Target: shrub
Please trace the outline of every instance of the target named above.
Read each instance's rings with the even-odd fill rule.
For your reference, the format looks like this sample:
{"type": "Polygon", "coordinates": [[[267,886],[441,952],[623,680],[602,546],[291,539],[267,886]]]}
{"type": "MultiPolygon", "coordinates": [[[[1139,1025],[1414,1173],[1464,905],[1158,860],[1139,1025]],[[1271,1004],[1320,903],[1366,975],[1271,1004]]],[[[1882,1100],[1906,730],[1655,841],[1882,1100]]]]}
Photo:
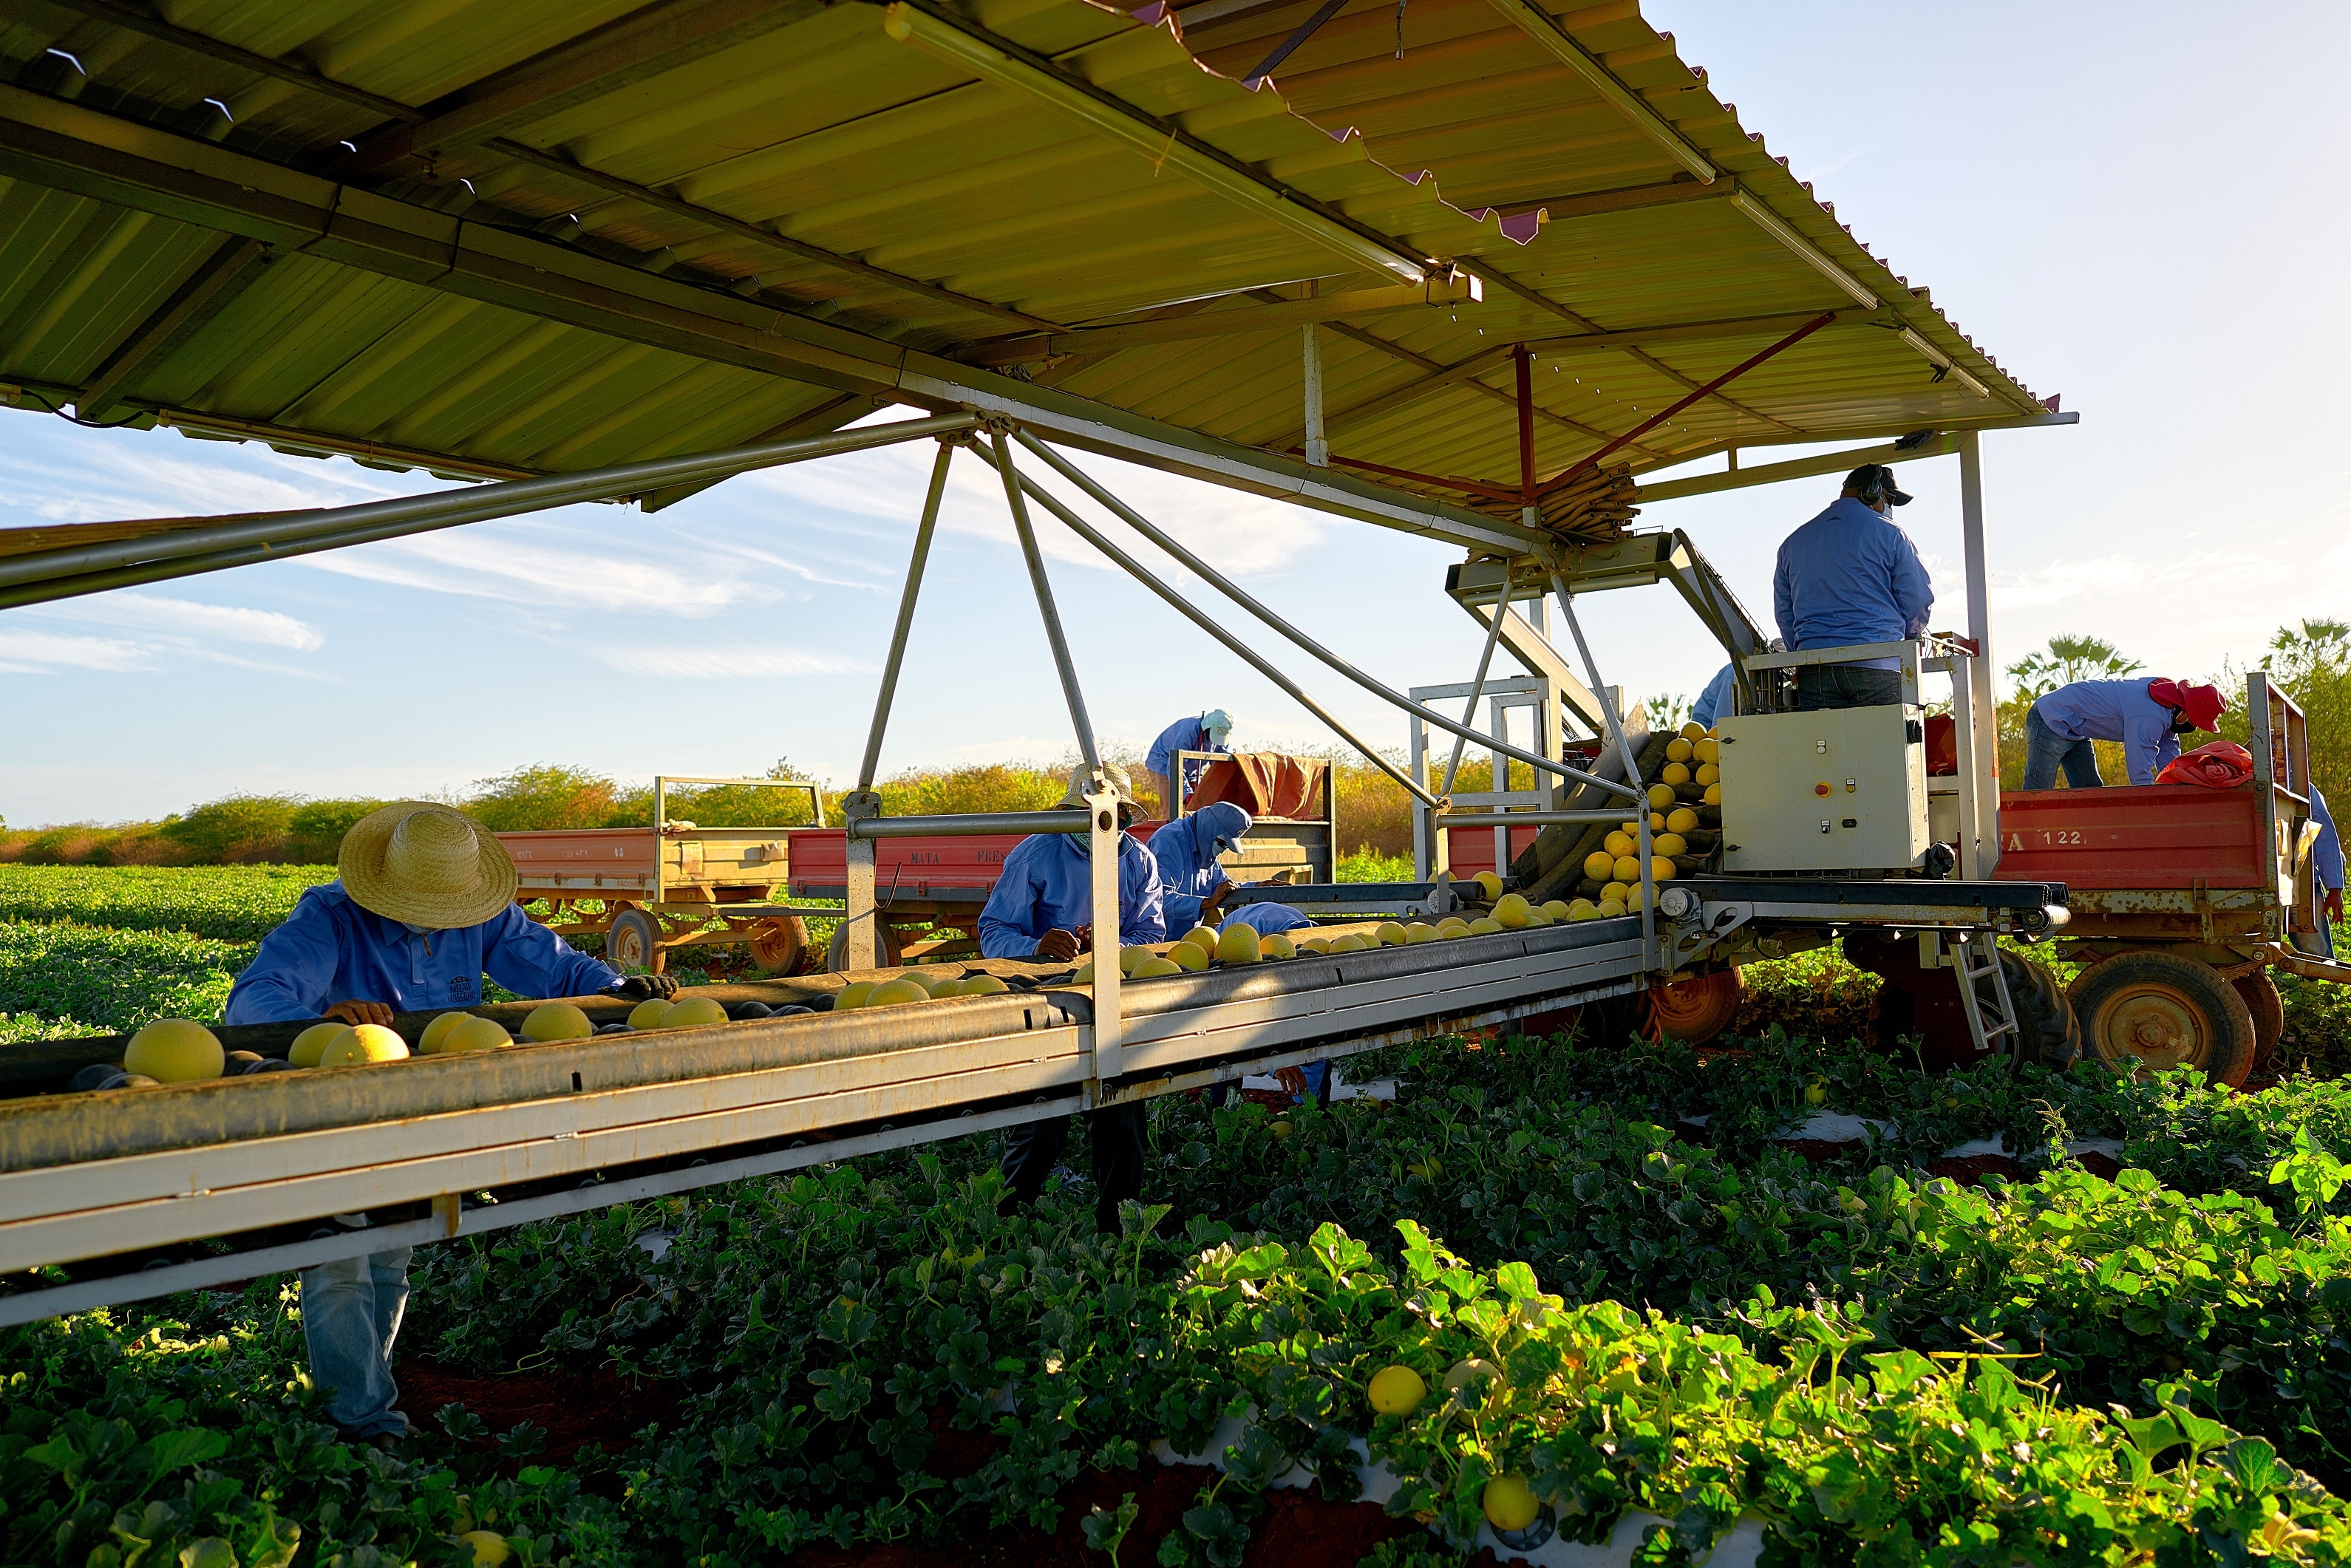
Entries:
{"type": "Polygon", "coordinates": [[[293,814],[301,798],[287,794],[235,794],[197,806],[162,827],[161,835],[187,851],[191,858],[215,862],[282,859],[293,814]]]}
{"type": "Polygon", "coordinates": [[[492,831],[577,829],[607,825],[615,807],[616,793],[612,779],[584,768],[549,764],[520,767],[508,773],[475,781],[475,792],[462,808],[492,831]]]}
{"type": "Polygon", "coordinates": [[[344,834],[360,820],[387,803],[372,799],[311,800],[295,809],[288,820],[288,859],[301,863],[334,863],[344,834]]]}

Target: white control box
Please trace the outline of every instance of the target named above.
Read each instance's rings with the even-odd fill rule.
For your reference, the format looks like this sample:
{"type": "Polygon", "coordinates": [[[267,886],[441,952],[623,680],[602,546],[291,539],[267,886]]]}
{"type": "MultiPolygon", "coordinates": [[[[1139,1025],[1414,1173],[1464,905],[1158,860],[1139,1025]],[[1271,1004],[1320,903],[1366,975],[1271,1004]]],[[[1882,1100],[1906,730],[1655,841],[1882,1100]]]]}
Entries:
{"type": "Polygon", "coordinates": [[[1901,871],[1917,867],[1930,844],[1922,716],[1916,706],[1886,706],[1727,717],[1718,723],[1725,873],[1901,871]]]}

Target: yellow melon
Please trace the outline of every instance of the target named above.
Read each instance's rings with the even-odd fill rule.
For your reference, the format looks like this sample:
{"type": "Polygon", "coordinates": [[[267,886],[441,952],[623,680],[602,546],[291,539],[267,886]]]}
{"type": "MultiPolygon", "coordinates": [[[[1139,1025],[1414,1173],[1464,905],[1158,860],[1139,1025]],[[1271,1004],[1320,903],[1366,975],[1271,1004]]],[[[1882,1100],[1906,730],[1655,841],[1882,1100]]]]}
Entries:
{"type": "Polygon", "coordinates": [[[1676,866],[1671,859],[1662,854],[1653,856],[1650,864],[1650,877],[1653,882],[1662,882],[1673,879],[1677,873],[1676,866]]]}
{"type": "Polygon", "coordinates": [[[1468,928],[1468,935],[1477,936],[1500,933],[1504,928],[1499,922],[1489,916],[1482,916],[1470,922],[1468,928]]]}
{"type": "Polygon", "coordinates": [[[1384,921],[1377,926],[1374,934],[1378,946],[1395,946],[1404,945],[1405,940],[1405,929],[1402,924],[1395,921],[1384,921]]]}
{"type": "Polygon", "coordinates": [[[1602,918],[1620,917],[1627,912],[1624,902],[1615,898],[1603,898],[1597,905],[1597,917],[1602,918]]]}
{"type": "Polygon", "coordinates": [[[1636,855],[1627,854],[1617,858],[1613,866],[1613,877],[1615,881],[1628,885],[1640,880],[1640,862],[1636,855]]]}
{"type": "MultiPolygon", "coordinates": [[[[668,1026],[668,1019],[674,1005],[667,998],[651,998],[632,1007],[626,1021],[632,1030],[644,1031],[657,1030],[668,1026]]],[[[428,1052],[433,1049],[428,1032],[428,1042],[425,1047],[428,1052]]]]}
{"type": "Polygon", "coordinates": [[[1622,882],[1613,880],[1604,886],[1600,897],[1603,902],[1614,900],[1621,904],[1628,894],[1629,891],[1628,885],[1622,882]]]}
{"type": "Polygon", "coordinates": [[[1604,848],[1613,862],[1614,857],[1635,853],[1637,846],[1637,839],[1634,831],[1625,829],[1610,832],[1604,840],[1604,848]]]}
{"type": "Polygon", "coordinates": [[[396,1061],[408,1058],[410,1051],[405,1040],[392,1030],[381,1026],[361,1024],[332,1040],[322,1054],[319,1065],[327,1067],[396,1061]]]}
{"type": "Polygon", "coordinates": [[[1668,831],[1653,841],[1653,850],[1657,856],[1678,857],[1688,852],[1686,840],[1679,833],[1668,831]]]}
{"type": "Polygon", "coordinates": [[[988,973],[967,977],[960,982],[957,994],[967,996],[1004,994],[1008,992],[1009,987],[1000,978],[988,973]]]}
{"type": "Polygon", "coordinates": [[[862,980],[848,983],[836,995],[833,1011],[852,1010],[863,1007],[872,993],[882,982],[872,980],[862,980]]]}
{"type": "Polygon", "coordinates": [[[1694,760],[1701,764],[1711,764],[1719,762],[1720,742],[1711,737],[1698,741],[1694,747],[1694,760]]]}
{"type": "MultiPolygon", "coordinates": [[[[1613,873],[1614,856],[1613,850],[1603,849],[1587,855],[1583,863],[1585,876],[1593,880],[1604,880],[1613,873]]],[[[1608,841],[1612,844],[1623,835],[1610,834],[1608,841]]]]}
{"type": "Polygon", "coordinates": [[[1677,786],[1690,782],[1692,770],[1686,765],[1678,761],[1666,764],[1660,774],[1661,783],[1677,786]]]}
{"type": "Polygon", "coordinates": [[[1180,966],[1171,960],[1153,955],[1148,956],[1133,970],[1130,977],[1137,979],[1179,975],[1186,972],[1180,966]]]}
{"type": "Polygon", "coordinates": [[[1329,952],[1332,954],[1351,953],[1367,950],[1372,945],[1360,936],[1348,932],[1333,939],[1330,945],[1329,952]]]}
{"type": "Polygon", "coordinates": [[[1694,781],[1701,786],[1711,786],[1719,783],[1720,777],[1719,766],[1711,762],[1700,766],[1694,776],[1694,781]]]}
{"type": "Polygon", "coordinates": [[[461,1011],[449,1011],[441,1013],[429,1021],[421,1035],[416,1048],[418,1054],[434,1054],[439,1051],[442,1040],[470,1014],[461,1011]]]}
{"type": "Polygon", "coordinates": [[[1261,946],[1258,933],[1246,924],[1237,921],[1226,926],[1218,937],[1215,952],[1216,960],[1226,965],[1248,965],[1261,961],[1261,946]]]}
{"type": "Polygon", "coordinates": [[[569,1002],[550,1001],[536,1007],[525,1019],[520,1032],[526,1040],[543,1042],[590,1038],[594,1032],[594,1026],[581,1009],[569,1002]]]}
{"type": "Polygon", "coordinates": [[[934,999],[958,994],[962,982],[962,977],[958,971],[944,970],[934,977],[923,977],[923,983],[934,999]]]}
{"type": "Polygon", "coordinates": [[[1701,726],[1693,721],[1689,721],[1681,726],[1678,734],[1682,738],[1694,742],[1710,733],[1706,727],[1701,726]]]}
{"type": "Polygon", "coordinates": [[[1583,922],[1601,917],[1599,906],[1589,899],[1578,898],[1569,906],[1565,919],[1573,922],[1583,922]]]}
{"type": "Polygon", "coordinates": [[[1440,939],[1437,926],[1424,922],[1414,922],[1406,925],[1406,944],[1411,945],[1420,945],[1440,939]]]}
{"type": "Polygon", "coordinates": [[[1704,803],[1709,805],[1719,805],[1721,801],[1721,787],[1719,781],[1708,784],[1705,788],[1704,803]]]}
{"type": "Polygon", "coordinates": [[[1179,940],[1170,945],[1165,956],[1185,971],[1204,971],[1208,967],[1211,957],[1210,953],[1196,944],[1186,940],[1179,940]]]}
{"type": "Polygon", "coordinates": [[[1667,832],[1684,835],[1698,826],[1698,820],[1696,811],[1684,805],[1667,814],[1665,825],[1667,832]]]}
{"type": "Polygon", "coordinates": [[[457,1054],[507,1049],[514,1044],[505,1027],[495,1019],[468,1015],[440,1040],[436,1054],[457,1054]]]}
{"type": "Polygon", "coordinates": [[[1651,807],[1660,811],[1669,809],[1676,803],[1677,798],[1672,786],[1665,783],[1657,783],[1649,788],[1646,798],[1651,807]]]}
{"type": "Polygon", "coordinates": [[[1669,762],[1683,763],[1689,761],[1693,754],[1693,742],[1687,738],[1677,735],[1667,744],[1666,756],[1669,762]]]}
{"type": "Polygon", "coordinates": [[[1204,925],[1197,925],[1185,934],[1181,940],[1192,943],[1214,956],[1220,935],[1217,929],[1204,925]]]}
{"type": "MultiPolygon", "coordinates": [[[[1288,960],[1297,956],[1297,947],[1286,934],[1268,934],[1261,938],[1261,956],[1268,960],[1288,960]]],[[[1188,943],[1179,945],[1188,946],[1188,943]]]]}
{"type": "MultiPolygon", "coordinates": [[[[724,1006],[707,995],[679,998],[672,1006],[666,1017],[666,1028],[709,1027],[728,1021],[724,1006]]],[[[894,983],[920,988],[924,983],[908,976],[894,983]]],[[[872,1005],[872,997],[868,998],[868,1005],[872,1005]]]]}
{"type": "Polygon", "coordinates": [[[308,1026],[298,1035],[289,1049],[288,1061],[296,1067],[314,1067],[319,1064],[322,1052],[335,1040],[352,1026],[333,1019],[308,1026]]]}
{"type": "Polygon", "coordinates": [[[1496,902],[1492,916],[1502,927],[1514,929],[1529,925],[1531,907],[1523,894],[1515,892],[1505,894],[1496,902]]]}
{"type": "Polygon", "coordinates": [[[129,1073],[152,1077],[161,1083],[197,1082],[221,1078],[225,1063],[225,1052],[218,1038],[208,1029],[193,1020],[175,1018],[154,1020],[135,1032],[126,1049],[123,1065],[129,1073]]]}
{"type": "Polygon", "coordinates": [[[922,1002],[931,999],[929,990],[921,981],[911,977],[901,977],[876,987],[866,998],[863,1005],[867,1009],[922,1002]]]}
{"type": "Polygon", "coordinates": [[[1473,879],[1479,887],[1484,899],[1489,903],[1499,897],[1502,891],[1502,878],[1492,871],[1482,871],[1476,873],[1473,879]]]}
{"type": "Polygon", "coordinates": [[[1565,919],[1571,912],[1572,904],[1567,901],[1555,898],[1545,902],[1542,907],[1543,911],[1554,920],[1565,919]]]}

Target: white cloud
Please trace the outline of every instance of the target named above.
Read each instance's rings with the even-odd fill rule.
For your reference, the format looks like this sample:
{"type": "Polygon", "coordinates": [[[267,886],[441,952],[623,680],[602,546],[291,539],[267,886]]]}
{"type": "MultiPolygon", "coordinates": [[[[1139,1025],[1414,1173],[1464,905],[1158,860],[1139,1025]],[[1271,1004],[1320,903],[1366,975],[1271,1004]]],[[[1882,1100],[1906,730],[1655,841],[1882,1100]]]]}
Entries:
{"type": "Polygon", "coordinates": [[[120,591],[86,601],[96,617],[124,623],[124,630],[180,632],[210,639],[311,651],[324,645],[324,634],[308,623],[279,612],[120,591]]]}
{"type": "Polygon", "coordinates": [[[305,565],[340,575],[443,593],[493,600],[556,611],[576,609],[700,617],[761,594],[756,585],[611,554],[608,543],[579,535],[563,549],[456,530],[302,557],[305,565]]]}
{"type": "Polygon", "coordinates": [[[598,647],[594,656],[615,669],[632,674],[674,679],[712,679],[793,676],[870,672],[872,665],[824,653],[789,648],[748,648],[737,646],[666,647],[598,647]]]}
{"type": "Polygon", "coordinates": [[[113,672],[143,671],[153,667],[148,649],[131,641],[59,634],[20,629],[0,630],[0,669],[17,674],[46,674],[60,668],[113,672]]]}

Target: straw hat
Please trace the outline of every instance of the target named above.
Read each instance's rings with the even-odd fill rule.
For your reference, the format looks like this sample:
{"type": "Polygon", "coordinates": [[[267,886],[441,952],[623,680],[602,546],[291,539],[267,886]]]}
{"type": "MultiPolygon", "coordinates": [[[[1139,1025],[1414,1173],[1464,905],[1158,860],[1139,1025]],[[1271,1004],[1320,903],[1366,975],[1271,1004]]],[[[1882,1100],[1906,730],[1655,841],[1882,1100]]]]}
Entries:
{"type": "Polygon", "coordinates": [[[386,918],[440,931],[484,925],[515,899],[517,872],[501,842],[469,818],[447,807],[405,800],[386,806],[360,820],[344,835],[338,856],[340,882],[348,895],[364,909],[386,918]]]}
{"type": "MultiPolygon", "coordinates": [[[[1070,772],[1065,794],[1058,804],[1059,809],[1082,809],[1086,805],[1085,791],[1090,780],[1091,769],[1081,764],[1070,772]]],[[[1105,761],[1102,765],[1102,772],[1117,800],[1124,805],[1138,806],[1132,793],[1130,776],[1121,765],[1105,761]]]]}

